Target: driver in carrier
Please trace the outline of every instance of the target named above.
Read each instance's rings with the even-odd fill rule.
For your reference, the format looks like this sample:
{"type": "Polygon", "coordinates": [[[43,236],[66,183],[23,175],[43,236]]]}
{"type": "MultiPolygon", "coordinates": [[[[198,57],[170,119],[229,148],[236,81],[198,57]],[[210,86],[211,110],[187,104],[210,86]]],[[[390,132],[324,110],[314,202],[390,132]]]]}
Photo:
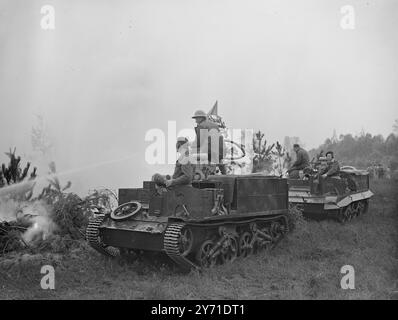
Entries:
{"type": "Polygon", "coordinates": [[[151,181],[154,181],[158,187],[168,188],[180,185],[192,185],[194,170],[193,164],[191,162],[189,156],[189,146],[188,139],[184,137],[177,137],[176,147],[177,151],[180,154],[176,162],[174,173],[171,177],[169,175],[165,176],[158,174],[154,174],[151,181]]]}

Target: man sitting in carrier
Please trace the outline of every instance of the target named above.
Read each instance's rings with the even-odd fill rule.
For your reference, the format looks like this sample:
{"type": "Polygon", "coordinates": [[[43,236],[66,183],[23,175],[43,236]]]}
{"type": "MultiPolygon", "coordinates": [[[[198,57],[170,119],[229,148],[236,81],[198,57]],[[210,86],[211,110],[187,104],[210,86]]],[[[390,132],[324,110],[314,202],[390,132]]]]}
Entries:
{"type": "Polygon", "coordinates": [[[299,174],[300,170],[304,170],[305,168],[309,167],[309,156],[306,150],[305,150],[298,145],[300,144],[295,144],[294,143],[293,148],[296,153],[296,160],[293,164],[291,168],[288,170],[289,178],[294,179],[299,179],[300,175],[299,174]]]}
{"type": "Polygon", "coordinates": [[[339,173],[340,169],[340,167],[338,161],[334,158],[334,154],[332,151],[328,151],[326,154],[327,161],[327,165],[319,171],[319,175],[323,178],[335,176],[339,173]]]}
{"type": "Polygon", "coordinates": [[[179,154],[179,158],[177,159],[174,172],[172,176],[165,176],[158,174],[153,175],[152,179],[158,187],[163,188],[168,188],[177,186],[182,185],[190,185],[192,184],[194,168],[189,159],[189,154],[188,139],[184,137],[177,138],[176,149],[179,154]]]}

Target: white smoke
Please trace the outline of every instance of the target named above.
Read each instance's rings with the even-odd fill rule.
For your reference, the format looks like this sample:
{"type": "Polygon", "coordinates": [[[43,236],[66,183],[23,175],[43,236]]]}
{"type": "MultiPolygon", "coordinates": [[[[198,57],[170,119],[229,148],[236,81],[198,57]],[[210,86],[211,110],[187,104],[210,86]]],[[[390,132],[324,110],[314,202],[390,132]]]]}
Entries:
{"type": "Polygon", "coordinates": [[[9,198],[2,198],[0,201],[0,222],[5,221],[9,222],[16,221],[27,228],[25,232],[22,235],[23,240],[28,244],[38,240],[45,240],[58,229],[51,216],[51,212],[42,201],[37,200],[33,202],[19,201],[9,198]]]}
{"type": "Polygon", "coordinates": [[[30,243],[36,240],[45,240],[57,229],[56,225],[49,216],[36,216],[31,219],[32,225],[22,236],[24,240],[26,243],[30,243]]]}
{"type": "Polygon", "coordinates": [[[56,231],[57,227],[53,221],[51,217],[51,213],[41,201],[36,201],[23,209],[23,217],[27,218],[31,225],[25,232],[22,236],[26,243],[30,243],[36,240],[45,240],[52,234],[56,231]]]}

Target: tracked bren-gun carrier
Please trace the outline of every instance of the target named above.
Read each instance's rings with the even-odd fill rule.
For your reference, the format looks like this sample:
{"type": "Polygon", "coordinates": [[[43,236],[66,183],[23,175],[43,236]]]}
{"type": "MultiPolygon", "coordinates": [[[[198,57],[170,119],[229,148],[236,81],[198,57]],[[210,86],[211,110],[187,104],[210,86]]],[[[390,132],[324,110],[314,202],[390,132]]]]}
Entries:
{"type": "Polygon", "coordinates": [[[164,252],[179,265],[186,269],[207,267],[232,261],[239,256],[244,257],[248,255],[274,246],[288,230],[288,189],[287,180],[282,178],[253,175],[213,175],[201,180],[192,182],[192,186],[177,186],[166,191],[161,189],[152,181],[145,181],[142,188],[119,189],[119,205],[113,212],[99,215],[89,223],[86,233],[87,239],[91,246],[103,254],[110,256],[143,250],[147,251],[164,252]]]}
{"type": "Polygon", "coordinates": [[[305,179],[289,179],[289,202],[302,210],[304,215],[310,218],[331,218],[339,220],[341,222],[346,222],[368,211],[369,199],[374,195],[369,188],[369,175],[366,171],[360,170],[350,167],[342,167],[336,176],[324,178],[312,175],[305,179]]]}

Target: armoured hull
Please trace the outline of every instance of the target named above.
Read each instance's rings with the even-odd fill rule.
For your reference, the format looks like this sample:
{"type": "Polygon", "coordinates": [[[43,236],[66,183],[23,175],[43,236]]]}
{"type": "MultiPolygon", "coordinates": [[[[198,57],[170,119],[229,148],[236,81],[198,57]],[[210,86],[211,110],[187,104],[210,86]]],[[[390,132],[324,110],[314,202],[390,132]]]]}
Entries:
{"type": "Polygon", "coordinates": [[[185,269],[207,267],[219,263],[229,262],[240,256],[244,257],[251,253],[270,248],[276,244],[288,230],[288,191],[287,180],[273,177],[247,176],[210,176],[208,179],[196,182],[191,186],[182,186],[167,190],[161,190],[152,182],[144,182],[144,187],[139,189],[119,189],[119,207],[112,213],[99,216],[90,223],[87,229],[87,239],[95,249],[108,256],[114,256],[119,253],[126,254],[132,251],[148,251],[163,252],[185,269]]]}
{"type": "Polygon", "coordinates": [[[295,179],[289,179],[289,202],[293,205],[297,205],[302,211],[304,215],[310,218],[320,219],[325,218],[335,218],[342,222],[348,221],[355,217],[367,212],[369,204],[369,199],[374,195],[369,188],[369,177],[366,172],[357,170],[343,170],[336,177],[319,178],[311,177],[307,180],[295,179]]]}

